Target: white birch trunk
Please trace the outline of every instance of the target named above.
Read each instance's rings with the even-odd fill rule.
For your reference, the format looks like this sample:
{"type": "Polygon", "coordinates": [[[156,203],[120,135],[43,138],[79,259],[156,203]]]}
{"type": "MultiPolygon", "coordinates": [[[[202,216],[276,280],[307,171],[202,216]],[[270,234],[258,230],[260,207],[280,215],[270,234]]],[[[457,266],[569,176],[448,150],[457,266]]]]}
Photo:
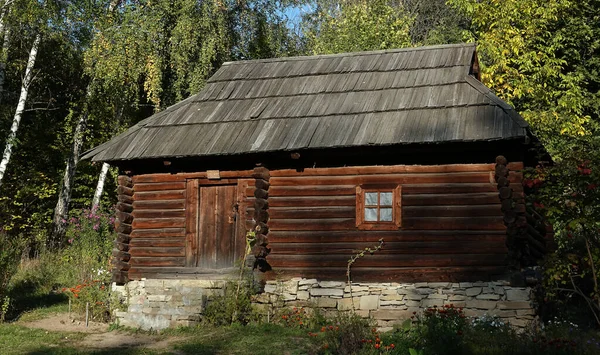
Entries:
{"type": "Polygon", "coordinates": [[[21,91],[10,132],[8,137],[0,166],[0,186],[1,184],[8,164],[11,156],[19,125],[25,108],[29,87],[33,78],[33,67],[34,67],[38,50],[41,40],[41,35],[39,32],[36,36],[30,52],[25,72],[25,75],[22,82],[21,91]]]}
{"type": "MultiPolygon", "coordinates": [[[[87,124],[88,113],[84,112],[80,117],[75,128],[71,152],[66,165],[58,200],[55,208],[53,220],[53,232],[47,241],[47,248],[54,249],[59,248],[66,230],[66,221],[68,214],[70,199],[77,165],[81,154],[81,150],[83,143],[83,133],[87,124]]],[[[88,96],[90,95],[88,90],[88,96]]]]}
{"type": "Polygon", "coordinates": [[[92,207],[93,211],[99,207],[104,185],[110,165],[107,163],[103,163],[99,177],[93,200],[92,207]]]}
{"type": "MultiPolygon", "coordinates": [[[[10,37],[10,28],[6,27],[3,25],[1,26],[4,27],[4,33],[2,45],[2,51],[0,54],[0,103],[2,100],[4,83],[5,79],[5,75],[6,65],[8,58],[8,53],[10,37]]],[[[2,30],[0,30],[0,35],[2,34],[2,30]]]]}

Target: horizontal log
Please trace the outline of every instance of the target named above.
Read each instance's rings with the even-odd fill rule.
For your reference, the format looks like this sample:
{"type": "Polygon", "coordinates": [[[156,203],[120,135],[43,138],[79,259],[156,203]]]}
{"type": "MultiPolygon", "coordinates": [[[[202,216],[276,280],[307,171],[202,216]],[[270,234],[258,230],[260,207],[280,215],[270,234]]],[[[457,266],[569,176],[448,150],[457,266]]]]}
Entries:
{"type": "MultiPolygon", "coordinates": [[[[359,259],[352,265],[356,267],[440,267],[463,266],[504,266],[506,257],[504,254],[461,254],[433,255],[421,254],[418,258],[413,255],[399,254],[374,254],[359,259]]],[[[313,267],[317,266],[322,268],[347,266],[349,255],[330,255],[325,258],[321,255],[302,255],[280,254],[270,254],[267,259],[274,269],[281,267],[313,267]]],[[[135,261],[135,257],[131,262],[135,261]]]]}
{"type": "Polygon", "coordinates": [[[403,230],[393,231],[360,231],[355,230],[351,231],[272,231],[269,235],[271,243],[280,242],[316,243],[349,242],[358,242],[370,244],[377,243],[379,239],[384,239],[385,242],[411,242],[428,241],[432,242],[441,241],[452,241],[459,243],[470,241],[493,241],[500,240],[504,241],[506,237],[505,231],[463,231],[465,230],[451,231],[424,230],[418,231],[403,230]]]}
{"type": "Polygon", "coordinates": [[[162,191],[140,192],[136,192],[134,196],[134,200],[137,201],[161,200],[168,200],[185,199],[185,190],[168,190],[166,191],[162,191]]]}
{"type": "Polygon", "coordinates": [[[179,190],[184,190],[186,187],[186,182],[180,181],[182,182],[176,182],[154,183],[139,183],[135,185],[135,192],[147,192],[156,191],[179,190]]]}
{"type": "Polygon", "coordinates": [[[112,254],[112,256],[123,262],[127,262],[130,260],[131,256],[131,254],[129,253],[120,251],[116,249],[113,249],[112,254]]]}
{"type": "Polygon", "coordinates": [[[454,194],[438,194],[416,195],[402,195],[402,206],[421,206],[426,205],[430,206],[451,205],[481,205],[500,204],[500,200],[497,192],[495,193],[476,193],[454,194]]]}
{"type": "Polygon", "coordinates": [[[127,187],[123,186],[118,186],[117,189],[117,194],[122,195],[133,196],[134,192],[134,189],[132,188],[127,187]]]}
{"type": "Polygon", "coordinates": [[[147,209],[149,210],[135,210],[132,214],[133,217],[138,218],[185,218],[185,209],[166,210],[162,210],[158,209],[154,210],[147,209]]]}
{"type": "Polygon", "coordinates": [[[113,269],[112,273],[112,277],[111,281],[116,283],[118,285],[123,285],[127,283],[130,279],[129,280],[128,272],[124,272],[119,270],[113,269]]]}
{"type": "MultiPolygon", "coordinates": [[[[494,240],[462,241],[459,243],[452,241],[433,242],[429,241],[409,242],[385,242],[383,248],[375,253],[378,254],[469,254],[473,253],[488,254],[506,254],[507,250],[503,239],[498,238],[494,240]]],[[[272,248],[272,255],[279,254],[314,255],[321,255],[338,254],[353,255],[367,247],[373,247],[366,242],[355,242],[307,243],[279,243],[271,241],[268,247],[272,248]]],[[[371,254],[367,253],[367,257],[371,254]]]]}
{"type": "Polygon", "coordinates": [[[258,167],[253,170],[252,177],[256,179],[262,179],[268,181],[270,178],[270,170],[264,167],[258,167]]]}
{"type": "Polygon", "coordinates": [[[170,228],[185,228],[185,218],[135,218],[132,225],[136,229],[147,229],[170,228]]]}
{"type": "Polygon", "coordinates": [[[117,271],[126,271],[130,269],[131,265],[130,263],[122,261],[118,259],[113,259],[112,262],[112,264],[117,271]]]}
{"type": "MultiPolygon", "coordinates": [[[[351,175],[362,175],[394,173],[440,173],[463,172],[488,172],[494,170],[496,164],[449,164],[447,165],[406,165],[384,166],[348,167],[330,168],[313,168],[305,169],[301,174],[307,176],[351,175]]],[[[284,169],[280,170],[270,170],[271,177],[283,177],[296,176],[299,174],[296,169],[284,169]]],[[[523,163],[510,163],[508,166],[510,170],[519,170],[523,169],[523,163]]]]}
{"type": "Polygon", "coordinates": [[[265,190],[269,190],[270,185],[269,181],[262,179],[256,179],[255,182],[254,187],[257,189],[265,190]]]}
{"type": "MultiPolygon", "coordinates": [[[[470,193],[497,193],[498,191],[496,184],[484,183],[459,183],[457,184],[406,184],[402,185],[403,195],[418,194],[447,194],[470,193]]],[[[356,185],[310,185],[308,186],[271,186],[269,193],[272,197],[295,196],[344,196],[356,194],[356,185]]],[[[246,196],[253,196],[254,192],[254,188],[246,188],[246,196]]],[[[522,187],[519,185],[510,186],[514,191],[518,191],[522,192],[522,187]]]]}
{"type": "Polygon", "coordinates": [[[133,206],[134,205],[121,202],[118,202],[116,206],[117,210],[118,211],[122,212],[131,213],[133,210],[133,206]]]}
{"type": "Polygon", "coordinates": [[[130,245],[126,243],[122,243],[117,241],[116,240],[113,244],[115,248],[116,249],[120,251],[125,252],[129,251],[130,247],[130,245]]]}
{"type": "Polygon", "coordinates": [[[177,266],[181,267],[185,266],[185,257],[135,257],[130,260],[131,265],[142,266],[154,266],[158,267],[163,266],[173,267],[177,267],[177,266]]]}
{"type": "Polygon", "coordinates": [[[132,214],[124,212],[117,212],[117,219],[122,223],[131,224],[133,220],[133,218],[132,214]]]}
{"type": "Polygon", "coordinates": [[[271,197],[269,200],[269,208],[282,207],[306,207],[329,206],[355,206],[356,202],[356,197],[354,196],[326,196],[322,197],[318,196],[292,197],[271,197]]]}
{"type": "Polygon", "coordinates": [[[172,200],[150,201],[135,201],[133,204],[134,210],[150,209],[155,210],[160,209],[164,210],[171,209],[185,209],[185,200],[181,199],[177,200],[172,200]]]}
{"type": "Polygon", "coordinates": [[[253,217],[255,221],[267,222],[269,219],[269,211],[267,210],[256,210],[253,217]]]}
{"type": "Polygon", "coordinates": [[[254,199],[253,203],[254,209],[268,209],[270,205],[269,201],[261,198],[256,198],[258,199],[254,199]]]}
{"type": "Polygon", "coordinates": [[[180,237],[185,238],[185,228],[160,228],[158,229],[136,229],[132,231],[131,235],[132,239],[131,244],[134,238],[155,238],[176,237],[180,237]]]}
{"type": "MultiPolygon", "coordinates": [[[[503,275],[506,270],[503,266],[469,266],[465,267],[447,267],[443,268],[439,267],[399,268],[364,268],[352,267],[352,280],[355,282],[403,282],[407,283],[422,282],[457,282],[480,281],[488,281],[497,280],[499,276],[503,275]]],[[[271,279],[283,280],[295,277],[316,278],[320,280],[332,280],[346,282],[346,269],[342,267],[336,268],[325,268],[313,267],[297,268],[279,267],[273,272],[267,273],[266,278],[271,279]]]]}
{"type": "Polygon", "coordinates": [[[134,201],[132,196],[124,195],[119,195],[117,196],[118,202],[119,202],[127,204],[132,205],[134,201]]]}
{"type": "Polygon", "coordinates": [[[149,278],[171,278],[192,279],[215,280],[223,280],[223,278],[236,273],[240,269],[234,268],[210,269],[187,267],[154,267],[132,266],[129,271],[129,276],[133,279],[141,279],[142,277],[149,278]]]}
{"type": "Polygon", "coordinates": [[[139,247],[144,248],[170,248],[185,247],[186,242],[184,237],[171,237],[149,238],[141,238],[132,238],[129,244],[132,250],[139,247]]]}
{"type": "Polygon", "coordinates": [[[328,207],[309,207],[299,208],[293,207],[289,208],[279,207],[274,207],[269,209],[270,218],[275,219],[309,219],[332,218],[354,218],[356,213],[354,206],[330,206],[328,207]]]}
{"type": "Polygon", "coordinates": [[[406,218],[411,217],[468,217],[491,216],[502,216],[502,212],[497,204],[491,205],[479,205],[475,206],[467,205],[443,206],[405,206],[402,210],[402,216],[406,218]]]}
{"type": "Polygon", "coordinates": [[[131,239],[130,235],[121,233],[118,233],[117,236],[116,240],[117,242],[126,244],[129,243],[130,239],[131,239]]]}
{"type": "MultiPolygon", "coordinates": [[[[272,178],[270,182],[272,187],[277,186],[295,186],[318,185],[351,185],[374,184],[409,184],[426,183],[431,184],[436,183],[440,184],[453,183],[490,183],[490,177],[489,172],[474,172],[472,173],[437,173],[415,174],[392,174],[370,175],[348,176],[309,176],[303,175],[292,177],[284,177],[272,178]]],[[[511,179],[518,180],[518,173],[511,173],[511,179]]]]}
{"type": "Polygon", "coordinates": [[[408,229],[441,230],[506,230],[501,217],[420,217],[418,218],[403,218],[402,224],[402,228],[408,229]]]}
{"type": "Polygon", "coordinates": [[[271,219],[268,224],[271,231],[296,230],[349,230],[354,230],[356,227],[356,223],[354,218],[347,219],[341,218],[329,218],[325,219],[287,219],[283,220],[275,219],[271,219]]]}
{"type": "Polygon", "coordinates": [[[151,174],[137,175],[133,177],[134,184],[143,183],[153,183],[176,182],[184,182],[188,179],[199,179],[203,184],[207,183],[208,184],[216,182],[221,183],[230,183],[229,180],[234,181],[240,178],[248,178],[252,177],[253,171],[251,170],[242,170],[240,171],[220,171],[221,180],[208,180],[206,172],[183,173],[173,174],[165,173],[151,174]]]}
{"type": "Polygon", "coordinates": [[[259,189],[255,189],[254,192],[254,197],[258,199],[268,199],[269,193],[267,190],[259,189]]]}
{"type": "Polygon", "coordinates": [[[130,234],[132,231],[132,225],[118,222],[120,223],[116,223],[116,229],[117,233],[130,234]]]}
{"type": "Polygon", "coordinates": [[[134,258],[141,257],[185,257],[185,247],[143,247],[137,246],[137,247],[130,249],[130,253],[134,258]]]}
{"type": "Polygon", "coordinates": [[[512,188],[508,187],[503,187],[499,189],[499,195],[500,199],[508,199],[512,197],[512,192],[513,194],[512,188]]]}
{"type": "Polygon", "coordinates": [[[130,187],[130,188],[133,187],[133,182],[132,178],[126,175],[119,175],[117,179],[118,183],[119,186],[130,187]]]}

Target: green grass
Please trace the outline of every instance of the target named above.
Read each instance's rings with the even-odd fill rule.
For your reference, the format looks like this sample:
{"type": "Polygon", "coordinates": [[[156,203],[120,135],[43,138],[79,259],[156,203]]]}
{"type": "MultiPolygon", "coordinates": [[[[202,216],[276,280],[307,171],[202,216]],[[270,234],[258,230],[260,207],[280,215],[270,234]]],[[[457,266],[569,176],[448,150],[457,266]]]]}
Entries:
{"type": "Polygon", "coordinates": [[[188,354],[262,354],[266,355],[273,354],[305,354],[314,352],[316,345],[307,335],[307,330],[288,328],[270,324],[261,325],[235,326],[214,328],[206,326],[169,331],[167,334],[190,336],[181,343],[174,346],[175,350],[188,354]]]}
{"type": "Polygon", "coordinates": [[[32,329],[14,324],[0,324],[0,348],[3,354],[76,354],[81,352],[71,345],[76,341],[83,339],[84,335],[79,333],[73,333],[51,332],[39,329],[32,329]]]}

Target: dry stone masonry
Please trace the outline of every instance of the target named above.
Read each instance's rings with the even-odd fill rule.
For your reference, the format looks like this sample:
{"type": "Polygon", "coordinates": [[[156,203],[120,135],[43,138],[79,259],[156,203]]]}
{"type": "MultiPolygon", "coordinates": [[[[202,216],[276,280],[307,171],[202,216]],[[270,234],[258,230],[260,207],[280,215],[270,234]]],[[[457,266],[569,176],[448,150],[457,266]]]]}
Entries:
{"type": "MultiPolygon", "coordinates": [[[[265,314],[273,314],[276,308],[287,307],[317,307],[328,313],[353,310],[361,316],[374,318],[380,327],[384,330],[411,317],[415,313],[430,307],[442,307],[450,304],[463,309],[466,316],[473,317],[488,315],[499,317],[517,327],[524,327],[536,317],[532,300],[531,289],[527,287],[512,287],[507,281],[452,283],[448,282],[422,283],[352,283],[352,291],[345,282],[329,281],[320,281],[313,279],[296,278],[286,281],[268,281],[264,288],[264,292],[255,296],[253,302],[265,314]]],[[[131,327],[156,330],[171,327],[192,325],[200,321],[206,303],[213,297],[222,294],[224,282],[211,280],[175,280],[174,279],[133,281],[124,286],[114,286],[114,290],[127,297],[127,311],[117,313],[120,324],[131,327]]]]}

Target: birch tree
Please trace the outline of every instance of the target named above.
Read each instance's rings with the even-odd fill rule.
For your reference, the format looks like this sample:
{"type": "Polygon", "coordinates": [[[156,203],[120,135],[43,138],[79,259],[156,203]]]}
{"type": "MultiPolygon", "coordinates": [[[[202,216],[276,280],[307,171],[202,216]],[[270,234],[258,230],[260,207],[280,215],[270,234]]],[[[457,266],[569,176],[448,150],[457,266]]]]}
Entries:
{"type": "MultiPolygon", "coordinates": [[[[84,134],[89,116],[89,108],[88,106],[93,94],[94,76],[91,80],[86,91],[83,108],[74,130],[73,141],[70,153],[67,160],[63,176],[57,203],[54,212],[52,233],[48,239],[46,245],[51,249],[55,249],[60,246],[64,235],[66,231],[66,219],[68,215],[69,208],[76,170],[82,150],[84,142],[84,134]]],[[[111,17],[114,11],[120,5],[120,0],[113,0],[109,3],[107,17],[111,17]]]]}
{"type": "Polygon", "coordinates": [[[20,94],[12,125],[6,142],[4,151],[0,165],[0,186],[12,154],[15,143],[20,122],[24,112],[28,94],[29,88],[34,77],[33,73],[33,69],[35,65],[37,55],[41,40],[41,35],[39,32],[35,38],[30,51],[24,75],[22,82],[20,94]]]}

